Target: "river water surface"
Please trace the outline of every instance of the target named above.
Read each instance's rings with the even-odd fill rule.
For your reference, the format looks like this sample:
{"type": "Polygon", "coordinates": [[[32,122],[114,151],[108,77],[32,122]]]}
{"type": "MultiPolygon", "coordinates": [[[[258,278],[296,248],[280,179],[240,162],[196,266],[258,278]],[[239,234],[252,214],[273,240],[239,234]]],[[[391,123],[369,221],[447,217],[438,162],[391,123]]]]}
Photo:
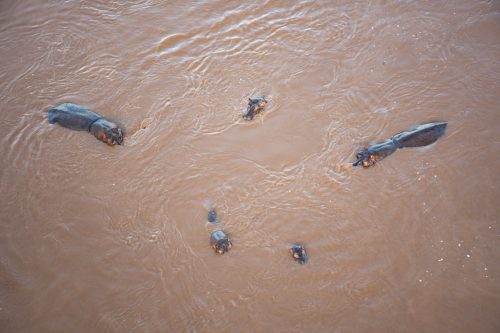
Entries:
{"type": "Polygon", "coordinates": [[[500,332],[500,7],[497,1],[259,1],[243,3],[224,1],[0,1],[0,332],[500,332]],[[87,133],[71,131],[47,122],[46,110],[64,101],[81,104],[122,124],[127,133],[124,146],[108,147],[87,133]],[[356,150],[419,124],[434,121],[448,121],[447,133],[430,147],[400,150],[370,169],[352,168],[356,150]],[[206,222],[210,207],[218,209],[221,225],[233,238],[233,250],[220,257],[209,246],[209,233],[217,227],[206,222]],[[270,101],[263,113],[250,122],[241,119],[249,97],[266,96],[270,101]],[[304,242],[310,257],[306,265],[295,264],[287,250],[290,243],[304,242]]]}

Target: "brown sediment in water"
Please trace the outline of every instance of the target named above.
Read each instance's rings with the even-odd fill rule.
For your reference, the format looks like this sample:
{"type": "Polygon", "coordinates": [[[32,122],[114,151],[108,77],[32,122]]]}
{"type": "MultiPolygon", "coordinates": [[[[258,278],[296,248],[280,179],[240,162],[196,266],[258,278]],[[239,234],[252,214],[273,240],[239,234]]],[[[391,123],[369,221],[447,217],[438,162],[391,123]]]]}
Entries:
{"type": "Polygon", "coordinates": [[[329,3],[273,1],[243,4],[222,1],[202,2],[39,2],[1,1],[0,6],[0,104],[2,112],[0,120],[0,325],[2,332],[107,331],[165,332],[207,331],[272,332],[366,332],[498,332],[500,328],[499,183],[500,179],[498,98],[500,15],[496,2],[329,3]],[[448,120],[448,132],[432,147],[403,150],[368,170],[351,169],[355,149],[420,123],[448,120]],[[125,146],[111,148],[84,134],[49,125],[42,110],[64,102],[80,103],[125,127],[125,146]],[[216,205],[235,246],[227,255],[217,257],[207,243],[207,201],[216,205]],[[265,121],[241,122],[249,95],[273,97],[265,109],[265,121]],[[311,259],[306,266],[295,265],[286,245],[297,240],[304,241],[311,259]]]}

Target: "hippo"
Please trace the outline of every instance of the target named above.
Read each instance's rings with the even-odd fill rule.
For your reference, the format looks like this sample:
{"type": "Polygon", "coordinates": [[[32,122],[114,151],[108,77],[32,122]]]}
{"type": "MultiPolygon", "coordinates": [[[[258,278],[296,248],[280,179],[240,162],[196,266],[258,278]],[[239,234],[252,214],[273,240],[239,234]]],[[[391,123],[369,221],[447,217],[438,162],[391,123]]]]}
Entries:
{"type": "Polygon", "coordinates": [[[356,162],[352,163],[354,167],[360,164],[366,168],[372,166],[377,162],[392,154],[398,149],[410,147],[421,147],[429,145],[437,141],[437,139],[445,133],[447,125],[447,122],[435,122],[431,123],[423,124],[409,130],[397,134],[385,141],[371,146],[367,148],[363,148],[356,154],[356,162]]]}
{"type": "Polygon", "coordinates": [[[210,240],[211,246],[217,254],[225,254],[223,253],[230,251],[228,250],[232,248],[232,242],[228,239],[228,235],[222,230],[218,230],[211,233],[210,240]]]}
{"type": "Polygon", "coordinates": [[[207,217],[208,222],[213,223],[215,223],[219,221],[219,218],[217,213],[215,209],[213,208],[209,211],[208,215],[208,219],[207,217]]]}
{"type": "Polygon", "coordinates": [[[247,109],[243,117],[246,120],[252,120],[254,116],[262,111],[264,107],[268,102],[267,101],[264,97],[259,97],[261,98],[255,98],[253,99],[249,98],[249,101],[247,109]]]}
{"type": "Polygon", "coordinates": [[[87,131],[94,135],[97,139],[106,143],[109,145],[121,145],[123,141],[124,132],[122,128],[113,122],[96,113],[91,111],[84,107],[76,104],[68,103],[64,103],[48,111],[48,120],[50,124],[58,123],[63,127],[80,131],[87,131]]]}
{"type": "Polygon", "coordinates": [[[300,264],[304,264],[308,261],[308,257],[306,253],[305,246],[301,244],[291,244],[290,249],[289,251],[295,261],[296,261],[300,264]]]}

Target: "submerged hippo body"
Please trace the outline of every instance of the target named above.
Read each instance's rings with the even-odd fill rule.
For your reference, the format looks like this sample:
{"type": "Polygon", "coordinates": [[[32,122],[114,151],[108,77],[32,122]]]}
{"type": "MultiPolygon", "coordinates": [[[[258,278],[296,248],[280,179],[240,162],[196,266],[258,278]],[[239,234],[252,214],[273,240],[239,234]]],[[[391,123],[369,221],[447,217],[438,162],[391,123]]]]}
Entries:
{"type": "Polygon", "coordinates": [[[357,166],[361,164],[364,167],[369,167],[393,153],[398,149],[410,147],[422,147],[433,143],[444,134],[447,126],[447,122],[436,122],[420,125],[407,131],[397,134],[385,142],[373,145],[367,148],[362,148],[358,153],[356,157],[356,161],[352,166],[357,166]]]}
{"type": "Polygon", "coordinates": [[[82,106],[70,103],[64,103],[48,111],[48,120],[50,124],[58,123],[63,127],[80,131],[87,131],[93,134],[98,139],[110,145],[121,145],[123,142],[123,130],[118,125],[94,112],[91,111],[82,106]]]}
{"type": "Polygon", "coordinates": [[[217,213],[215,209],[213,208],[209,211],[207,219],[209,223],[215,223],[219,221],[219,218],[217,213]]]}
{"type": "Polygon", "coordinates": [[[264,107],[267,103],[266,99],[262,97],[263,98],[257,98],[253,99],[249,98],[249,101],[247,109],[243,117],[246,120],[252,120],[254,116],[262,111],[264,107]]]}
{"type": "Polygon", "coordinates": [[[290,249],[289,251],[292,256],[294,260],[301,264],[305,264],[307,262],[308,258],[307,254],[306,253],[305,246],[301,244],[291,244],[290,249]]]}
{"type": "Polygon", "coordinates": [[[218,230],[211,233],[210,240],[211,246],[217,254],[223,254],[231,249],[232,245],[231,241],[228,239],[228,235],[223,231],[222,230],[218,230]]]}

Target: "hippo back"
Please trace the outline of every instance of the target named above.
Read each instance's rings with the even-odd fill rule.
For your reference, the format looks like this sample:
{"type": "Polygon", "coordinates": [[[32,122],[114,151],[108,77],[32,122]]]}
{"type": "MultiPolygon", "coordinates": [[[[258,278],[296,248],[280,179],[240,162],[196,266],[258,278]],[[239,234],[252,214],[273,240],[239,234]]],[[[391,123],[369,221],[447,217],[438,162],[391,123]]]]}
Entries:
{"type": "Polygon", "coordinates": [[[428,145],[433,143],[440,137],[444,134],[446,129],[447,123],[445,122],[434,122],[436,123],[431,123],[420,125],[410,130],[395,135],[392,139],[398,148],[413,147],[420,147],[428,145]]]}
{"type": "Polygon", "coordinates": [[[88,131],[91,124],[102,117],[99,115],[79,105],[74,104],[70,103],[65,103],[48,110],[48,120],[50,124],[58,123],[62,126],[70,129],[77,130],[86,130],[88,131]]]}

